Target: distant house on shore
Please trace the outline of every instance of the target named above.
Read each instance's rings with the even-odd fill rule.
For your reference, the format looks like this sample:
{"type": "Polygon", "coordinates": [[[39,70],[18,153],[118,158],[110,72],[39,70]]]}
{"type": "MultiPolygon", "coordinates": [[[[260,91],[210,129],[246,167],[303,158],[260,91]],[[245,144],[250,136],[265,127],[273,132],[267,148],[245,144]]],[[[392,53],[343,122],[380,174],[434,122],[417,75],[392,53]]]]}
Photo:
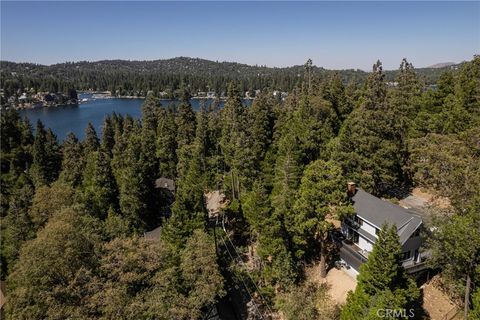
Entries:
{"type": "Polygon", "coordinates": [[[206,97],[209,99],[214,99],[216,97],[216,93],[213,91],[209,91],[206,93],[206,97]]]}
{"type": "Polygon", "coordinates": [[[368,260],[368,256],[371,251],[378,237],[378,233],[383,224],[395,225],[399,236],[403,254],[402,259],[402,264],[409,273],[415,273],[426,268],[424,256],[420,253],[420,247],[423,241],[420,235],[423,225],[423,221],[419,216],[404,208],[387,201],[376,197],[361,189],[356,187],[355,183],[349,183],[347,192],[353,204],[355,215],[353,218],[347,218],[342,221],[341,228],[342,238],[336,241],[340,246],[340,258],[358,274],[360,265],[368,260]]]}
{"type": "Polygon", "coordinates": [[[26,93],[23,93],[18,99],[18,100],[20,103],[24,103],[28,101],[28,98],[26,93]]]}

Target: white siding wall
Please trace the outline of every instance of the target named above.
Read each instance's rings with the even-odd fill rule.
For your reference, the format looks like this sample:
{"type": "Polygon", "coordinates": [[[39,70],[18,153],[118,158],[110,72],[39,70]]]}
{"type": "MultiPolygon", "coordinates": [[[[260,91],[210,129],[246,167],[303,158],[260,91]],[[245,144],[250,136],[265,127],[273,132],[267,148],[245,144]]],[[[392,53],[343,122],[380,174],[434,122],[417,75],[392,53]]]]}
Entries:
{"type": "Polygon", "coordinates": [[[365,230],[367,232],[376,237],[376,233],[375,232],[376,228],[372,225],[366,221],[362,219],[363,223],[363,226],[362,224],[361,229],[365,230]]]}
{"type": "Polygon", "coordinates": [[[358,247],[359,247],[364,250],[371,252],[373,247],[373,244],[366,239],[364,238],[360,235],[359,238],[358,247]]]}

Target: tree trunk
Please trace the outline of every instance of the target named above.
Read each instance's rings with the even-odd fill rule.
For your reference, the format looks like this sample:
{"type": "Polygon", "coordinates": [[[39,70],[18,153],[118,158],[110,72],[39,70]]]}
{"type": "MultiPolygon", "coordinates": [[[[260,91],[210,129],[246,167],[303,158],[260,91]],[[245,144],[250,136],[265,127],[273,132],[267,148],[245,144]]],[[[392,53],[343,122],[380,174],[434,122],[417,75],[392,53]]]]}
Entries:
{"type": "Polygon", "coordinates": [[[326,256],[325,243],[323,240],[321,244],[320,257],[320,274],[321,278],[325,278],[327,273],[326,270],[326,256]]]}
{"type": "Polygon", "coordinates": [[[464,307],[464,319],[467,320],[468,318],[469,304],[470,292],[471,282],[471,278],[469,273],[467,273],[466,286],[465,290],[464,307]]]}
{"type": "Polygon", "coordinates": [[[232,191],[232,199],[236,199],[235,194],[235,185],[234,178],[233,169],[230,173],[231,177],[232,191]]]}

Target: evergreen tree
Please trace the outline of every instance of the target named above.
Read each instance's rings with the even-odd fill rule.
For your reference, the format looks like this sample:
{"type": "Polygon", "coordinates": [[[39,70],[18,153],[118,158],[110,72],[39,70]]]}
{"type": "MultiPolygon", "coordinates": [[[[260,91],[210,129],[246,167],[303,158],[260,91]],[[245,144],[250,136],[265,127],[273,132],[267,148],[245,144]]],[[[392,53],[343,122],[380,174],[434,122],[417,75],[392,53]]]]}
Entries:
{"type": "Polygon", "coordinates": [[[177,129],[175,121],[175,116],[173,110],[169,107],[168,109],[164,108],[160,109],[158,118],[157,133],[157,146],[156,155],[159,161],[159,168],[160,176],[172,179],[176,177],[177,154],[176,156],[177,144],[176,138],[177,134],[177,129]]]}
{"type": "Polygon", "coordinates": [[[172,214],[162,231],[162,239],[167,243],[174,248],[183,248],[186,240],[192,234],[195,229],[203,229],[206,221],[206,210],[204,206],[204,177],[202,173],[200,153],[202,149],[201,144],[198,139],[194,145],[195,153],[190,160],[188,167],[188,171],[186,175],[178,180],[175,198],[172,208],[172,214]]]}
{"type": "MultiPolygon", "coordinates": [[[[1,123],[0,124],[0,133],[2,137],[2,141],[1,150],[3,154],[7,154],[13,149],[18,146],[19,142],[18,137],[22,134],[18,125],[20,121],[20,118],[18,112],[14,110],[7,110],[2,112],[0,119],[1,123]]],[[[2,163],[2,167],[4,166],[2,163]]]]}
{"type": "Polygon", "coordinates": [[[190,102],[190,97],[186,89],[181,88],[182,92],[180,105],[178,107],[178,111],[175,117],[176,127],[177,127],[176,134],[176,140],[177,144],[176,155],[178,160],[177,167],[177,177],[181,178],[184,177],[188,169],[188,164],[191,158],[191,143],[195,137],[196,125],[195,121],[196,117],[190,102]]]}
{"type": "Polygon", "coordinates": [[[384,192],[394,184],[399,182],[403,174],[402,167],[402,151],[399,146],[400,138],[396,129],[398,125],[398,119],[392,114],[392,110],[387,99],[387,89],[381,63],[377,62],[367,80],[364,95],[358,108],[354,110],[344,122],[338,138],[338,144],[333,154],[334,159],[340,163],[344,172],[350,180],[358,181],[367,189],[377,194],[384,192]]]}
{"type": "Polygon", "coordinates": [[[157,115],[158,111],[161,107],[159,100],[150,93],[142,106],[142,130],[141,134],[142,144],[142,154],[144,158],[145,167],[146,174],[149,178],[151,180],[149,184],[152,188],[151,192],[153,197],[153,187],[155,179],[158,177],[158,164],[156,154],[156,143],[157,115]]]}
{"type": "Polygon", "coordinates": [[[181,257],[180,266],[182,273],[184,291],[188,292],[188,303],[192,311],[189,318],[199,318],[201,307],[211,305],[217,302],[218,298],[222,297],[225,293],[223,289],[223,278],[220,272],[219,267],[216,262],[217,258],[214,244],[211,237],[207,233],[202,230],[197,229],[187,241],[181,257]],[[198,310],[196,315],[193,311],[198,310]]]}
{"type": "MultiPolygon", "coordinates": [[[[204,106],[201,106],[196,115],[196,124],[197,122],[195,137],[193,144],[194,153],[197,158],[198,168],[204,175],[207,174],[207,159],[208,137],[208,117],[206,109],[204,106]]],[[[205,186],[205,181],[203,181],[203,182],[205,186]]]]}
{"type": "Polygon", "coordinates": [[[17,182],[13,193],[10,197],[8,212],[6,216],[1,218],[0,228],[1,250],[1,275],[3,279],[7,273],[7,269],[11,269],[18,257],[21,245],[26,241],[34,238],[36,229],[34,227],[29,214],[29,209],[32,203],[32,199],[34,194],[34,189],[33,185],[24,174],[17,182]]]}
{"type": "Polygon", "coordinates": [[[158,192],[155,188],[155,181],[159,176],[159,162],[156,154],[157,150],[156,142],[157,138],[156,131],[158,126],[157,115],[162,107],[158,98],[150,93],[142,106],[142,121],[141,136],[142,152],[139,160],[143,173],[145,181],[144,182],[147,194],[145,200],[147,203],[147,224],[152,227],[157,225],[157,221],[161,218],[156,216],[159,212],[158,207],[159,205],[158,192]]]}
{"type": "Polygon", "coordinates": [[[294,207],[294,216],[291,231],[293,235],[293,241],[297,249],[295,254],[299,258],[304,258],[308,252],[314,252],[319,244],[320,250],[320,274],[322,278],[326,276],[327,243],[329,232],[335,228],[329,220],[335,218],[340,220],[345,216],[353,212],[344,189],[345,182],[340,168],[332,162],[326,162],[322,160],[318,160],[309,164],[306,168],[303,175],[294,207]]]}
{"type": "MultiPolygon", "coordinates": [[[[352,106],[349,102],[346,95],[346,90],[340,74],[336,72],[329,78],[325,85],[322,89],[322,97],[330,103],[332,107],[335,112],[337,118],[342,122],[349,114],[352,110],[352,106]]],[[[335,127],[337,134],[340,127],[337,124],[335,127]]]]}
{"type": "Polygon", "coordinates": [[[250,122],[249,132],[252,140],[252,145],[251,150],[254,157],[254,169],[257,177],[261,167],[261,163],[264,159],[267,151],[273,139],[274,125],[275,124],[274,103],[273,99],[271,95],[262,93],[258,96],[255,99],[248,114],[251,119],[250,122]]]}
{"type": "Polygon", "coordinates": [[[207,120],[207,142],[206,140],[207,166],[208,170],[206,174],[207,185],[213,189],[220,189],[220,185],[222,184],[224,163],[220,145],[220,141],[222,129],[220,101],[216,98],[208,107],[206,112],[207,120]]]}
{"type": "Polygon", "coordinates": [[[478,194],[478,188],[474,188],[480,181],[480,174],[478,156],[478,148],[475,141],[480,138],[480,131],[478,128],[466,132],[465,135],[453,135],[429,134],[425,137],[413,140],[410,149],[409,170],[412,175],[412,179],[416,185],[433,189],[445,196],[449,197],[452,203],[459,212],[465,211],[474,200],[478,194]],[[462,136],[471,138],[466,140],[462,136]]]}
{"type": "Polygon", "coordinates": [[[102,137],[101,146],[111,157],[112,155],[112,150],[115,144],[115,126],[112,122],[112,119],[107,115],[104,120],[102,130],[102,137]]]}
{"type": "Polygon", "coordinates": [[[124,160],[123,165],[119,170],[118,178],[119,196],[119,204],[121,213],[133,230],[144,230],[147,226],[153,214],[153,208],[149,207],[150,202],[148,198],[150,189],[148,184],[150,180],[146,175],[145,166],[143,163],[144,159],[142,153],[142,149],[140,136],[135,134],[130,137],[126,150],[123,155],[124,160]]]}
{"type": "Polygon", "coordinates": [[[85,155],[87,156],[91,153],[98,150],[100,146],[100,143],[95,129],[91,123],[89,122],[85,130],[85,138],[83,142],[83,147],[85,155]]]}
{"type": "Polygon", "coordinates": [[[473,294],[472,299],[472,309],[469,315],[470,318],[468,318],[472,320],[479,319],[480,317],[480,289],[477,289],[475,293],[473,294]]]}
{"type": "Polygon", "coordinates": [[[458,75],[458,78],[455,85],[455,94],[458,98],[461,106],[469,113],[474,114],[478,119],[480,115],[480,55],[475,55],[473,60],[463,65],[458,75]]]}
{"type": "Polygon", "coordinates": [[[38,120],[35,132],[35,137],[32,154],[33,154],[33,161],[31,169],[31,173],[36,186],[44,184],[49,184],[57,178],[61,165],[61,156],[58,144],[57,145],[56,137],[50,129],[46,130],[40,120],[39,122],[38,120]]]}
{"type": "Polygon", "coordinates": [[[292,257],[288,249],[288,244],[286,240],[286,231],[282,221],[275,216],[270,202],[269,191],[262,180],[257,180],[253,185],[252,190],[246,193],[242,198],[242,207],[246,218],[252,230],[252,241],[258,241],[257,252],[266,268],[262,268],[262,277],[265,282],[272,285],[279,284],[284,287],[290,285],[295,279],[295,272],[292,257]]]}
{"type": "Polygon", "coordinates": [[[82,146],[79,142],[77,138],[74,134],[70,132],[67,136],[62,145],[63,160],[62,163],[62,170],[60,174],[60,179],[65,182],[69,184],[74,188],[78,186],[82,183],[82,179],[84,167],[83,150],[82,146]]]}
{"type": "Polygon", "coordinates": [[[202,231],[197,230],[186,242],[184,251],[172,252],[160,243],[145,240],[141,237],[134,237],[127,239],[118,238],[104,245],[103,249],[104,253],[100,261],[99,275],[90,281],[97,286],[86,287],[92,292],[88,300],[90,306],[105,318],[115,318],[120,314],[125,318],[185,319],[198,319],[204,315],[205,308],[216,303],[218,298],[224,295],[222,278],[215,257],[215,249],[211,239],[202,231]],[[178,256],[178,260],[171,260],[172,255],[178,256]]]}
{"type": "Polygon", "coordinates": [[[190,97],[184,89],[184,93],[181,98],[180,103],[178,107],[178,112],[175,119],[177,127],[177,139],[178,147],[181,148],[185,146],[190,144],[195,136],[195,113],[190,102],[190,97]]]}
{"type": "Polygon", "coordinates": [[[292,223],[293,214],[292,211],[296,195],[297,189],[299,185],[303,168],[301,161],[301,152],[298,141],[292,133],[287,133],[287,135],[283,137],[279,143],[274,175],[273,188],[271,194],[271,202],[274,209],[274,216],[288,226],[292,223]]]}
{"type": "Polygon", "coordinates": [[[0,179],[0,190],[1,194],[0,201],[0,215],[5,216],[8,210],[11,194],[16,192],[17,181],[31,165],[32,161],[32,151],[33,138],[31,124],[26,120],[21,120],[18,114],[15,110],[3,110],[0,116],[1,137],[0,152],[0,168],[1,172],[0,179]]]}
{"type": "Polygon", "coordinates": [[[107,216],[109,209],[117,209],[118,205],[118,192],[116,182],[110,164],[110,159],[106,151],[101,150],[90,153],[87,159],[83,177],[83,192],[82,196],[87,208],[91,214],[104,220],[107,216]]]}
{"type": "Polygon", "coordinates": [[[464,214],[456,214],[451,217],[439,219],[434,223],[435,227],[433,233],[427,240],[427,245],[431,253],[431,257],[429,263],[434,267],[441,267],[445,275],[455,280],[461,279],[464,295],[464,316],[466,320],[469,311],[472,286],[475,280],[480,281],[478,272],[480,264],[480,231],[480,196],[477,194],[475,203],[464,214]]]}
{"type": "Polygon", "coordinates": [[[354,319],[376,319],[378,316],[378,310],[393,309],[403,309],[410,310],[414,306],[416,301],[419,297],[420,293],[413,279],[409,278],[406,273],[401,264],[401,257],[402,253],[396,226],[392,226],[384,225],[378,234],[378,238],[374,245],[373,250],[369,255],[368,261],[360,267],[360,272],[357,278],[357,286],[354,292],[350,292],[347,298],[347,302],[342,311],[341,316],[341,320],[354,319]]]}
{"type": "Polygon", "coordinates": [[[45,185],[38,187],[35,191],[29,213],[31,221],[34,226],[35,231],[43,228],[50,218],[63,208],[69,207],[75,204],[77,199],[76,198],[75,190],[68,184],[57,180],[49,186],[45,185]]]}
{"type": "Polygon", "coordinates": [[[52,218],[43,230],[39,232],[36,238],[26,243],[21,249],[19,258],[6,282],[8,287],[9,297],[5,305],[7,318],[16,319],[59,319],[72,317],[79,318],[88,315],[88,309],[84,304],[88,295],[79,285],[82,281],[82,275],[92,269],[96,261],[95,243],[99,242],[93,223],[74,210],[65,208],[62,212],[52,218]]]}
{"type": "Polygon", "coordinates": [[[335,305],[328,295],[328,286],[311,281],[309,281],[293,287],[287,292],[279,294],[276,304],[286,320],[331,320],[339,318],[336,314],[335,305]]]}
{"type": "Polygon", "coordinates": [[[220,140],[220,144],[226,167],[226,180],[225,182],[227,190],[230,192],[233,199],[238,199],[240,196],[240,190],[242,175],[240,164],[247,162],[248,159],[242,158],[240,153],[245,150],[246,146],[242,146],[242,143],[245,142],[245,113],[240,94],[234,83],[229,83],[227,95],[227,100],[222,111],[222,131],[220,140]]]}
{"type": "Polygon", "coordinates": [[[338,127],[338,119],[330,103],[319,96],[309,96],[305,91],[300,95],[297,107],[293,114],[293,117],[289,125],[289,129],[293,131],[301,143],[301,148],[303,152],[303,163],[306,164],[319,158],[325,150],[325,146],[334,135],[335,128],[338,127]]]}

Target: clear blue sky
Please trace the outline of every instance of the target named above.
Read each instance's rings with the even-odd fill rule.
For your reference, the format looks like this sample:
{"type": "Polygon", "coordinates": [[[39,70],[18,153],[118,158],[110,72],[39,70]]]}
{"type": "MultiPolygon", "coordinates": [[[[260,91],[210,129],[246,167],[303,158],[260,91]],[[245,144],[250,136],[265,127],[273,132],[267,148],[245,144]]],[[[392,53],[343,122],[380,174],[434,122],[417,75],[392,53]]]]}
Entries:
{"type": "Polygon", "coordinates": [[[49,64],[67,61],[114,59],[146,60],[187,56],[222,61],[234,61],[243,63],[273,66],[284,66],[302,64],[310,57],[316,65],[332,69],[358,68],[367,70],[379,58],[387,69],[396,69],[403,57],[407,57],[417,68],[440,62],[458,62],[471,59],[473,55],[480,52],[480,2],[233,2],[39,2],[1,1],[1,60],[49,64]]]}

